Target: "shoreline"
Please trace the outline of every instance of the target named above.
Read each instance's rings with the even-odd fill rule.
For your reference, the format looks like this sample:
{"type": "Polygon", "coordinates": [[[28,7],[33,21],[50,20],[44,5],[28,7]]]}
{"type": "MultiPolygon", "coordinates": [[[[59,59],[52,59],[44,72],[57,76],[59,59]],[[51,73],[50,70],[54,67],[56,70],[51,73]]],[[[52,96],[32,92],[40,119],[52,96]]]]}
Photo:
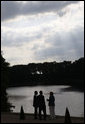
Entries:
{"type": "Polygon", "coordinates": [[[42,86],[63,86],[61,85],[66,86],[70,86],[67,88],[63,88],[62,91],[75,91],[76,93],[76,91],[80,92],[84,92],[84,88],[81,88],[70,85],[64,84],[58,84],[60,85],[56,84],[58,85],[52,84],[53,85],[49,84],[51,85],[24,85],[12,86],[7,87],[7,89],[12,88],[27,87],[31,87],[42,86]]]}
{"type": "MultiPolygon", "coordinates": [[[[65,117],[65,116],[56,115],[55,119],[53,119],[51,120],[49,115],[47,115],[47,119],[46,120],[42,120],[36,119],[35,121],[34,116],[32,113],[25,113],[25,120],[20,120],[20,113],[13,113],[5,112],[1,112],[1,123],[64,123],[65,117]]],[[[84,123],[84,117],[71,117],[72,124],[73,123],[84,123]]]]}

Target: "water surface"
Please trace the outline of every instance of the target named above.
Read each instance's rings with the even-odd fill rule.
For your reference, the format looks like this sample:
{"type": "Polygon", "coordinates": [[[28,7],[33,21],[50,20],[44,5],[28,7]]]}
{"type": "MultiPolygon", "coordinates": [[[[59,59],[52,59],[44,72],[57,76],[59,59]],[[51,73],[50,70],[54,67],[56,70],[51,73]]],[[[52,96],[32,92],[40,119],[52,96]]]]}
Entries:
{"type": "Polygon", "coordinates": [[[84,115],[84,94],[83,92],[73,91],[67,91],[62,89],[66,88],[65,89],[69,87],[70,86],[66,86],[60,85],[62,86],[42,86],[24,87],[8,88],[7,91],[9,98],[10,103],[15,106],[15,109],[13,109],[13,112],[20,112],[20,108],[22,104],[25,112],[26,113],[32,113],[34,112],[33,103],[33,98],[34,92],[35,90],[39,91],[42,90],[44,94],[46,103],[46,106],[47,114],[49,114],[49,110],[48,103],[46,100],[49,96],[49,92],[52,91],[54,92],[55,100],[55,114],[58,115],[65,115],[65,111],[67,106],[69,110],[71,116],[79,117],[83,117],[84,115]]]}

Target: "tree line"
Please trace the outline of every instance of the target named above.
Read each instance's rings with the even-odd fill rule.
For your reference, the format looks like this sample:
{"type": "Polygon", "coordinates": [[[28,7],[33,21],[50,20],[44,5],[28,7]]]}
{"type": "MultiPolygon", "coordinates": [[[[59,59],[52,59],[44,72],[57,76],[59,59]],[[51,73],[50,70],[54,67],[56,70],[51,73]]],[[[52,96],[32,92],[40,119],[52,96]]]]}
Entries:
{"type": "Polygon", "coordinates": [[[36,63],[30,63],[26,65],[15,65],[11,67],[9,67],[10,77],[9,87],[10,86],[27,86],[44,85],[69,85],[83,88],[84,84],[84,58],[80,58],[80,59],[73,61],[75,62],[67,61],[59,62],[59,63],[55,61],[53,62],[36,63]]]}

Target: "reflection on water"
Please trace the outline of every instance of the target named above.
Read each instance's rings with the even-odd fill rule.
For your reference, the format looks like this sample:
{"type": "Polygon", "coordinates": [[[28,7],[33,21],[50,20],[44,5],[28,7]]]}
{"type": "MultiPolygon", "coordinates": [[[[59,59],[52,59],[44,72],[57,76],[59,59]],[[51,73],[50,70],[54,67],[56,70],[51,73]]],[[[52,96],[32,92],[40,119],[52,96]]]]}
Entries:
{"type": "Polygon", "coordinates": [[[17,100],[18,98],[18,100],[25,99],[30,96],[26,96],[14,95],[9,95],[9,99],[12,100],[13,99],[17,100]]]}
{"type": "Polygon", "coordinates": [[[77,92],[84,92],[84,89],[80,88],[82,89],[78,88],[77,88],[70,86],[68,87],[59,89],[62,91],[60,92],[68,92],[66,91],[70,92],[74,92],[72,91],[77,92]]]}
{"type": "MultiPolygon", "coordinates": [[[[54,92],[55,100],[55,111],[56,115],[65,115],[65,110],[67,106],[70,112],[71,116],[84,116],[84,93],[82,92],[68,91],[70,92],[66,91],[65,92],[61,89],[68,88],[70,87],[68,86],[36,86],[34,87],[23,87],[13,88],[9,88],[7,91],[9,97],[9,101],[15,106],[15,109],[12,110],[15,112],[20,112],[20,108],[22,104],[24,108],[24,111],[27,113],[33,113],[34,111],[34,109],[32,105],[33,105],[33,98],[34,92],[35,90],[39,91],[42,90],[44,94],[45,98],[45,101],[49,96],[50,91],[53,91],[54,92]]],[[[49,114],[49,110],[48,103],[46,100],[46,106],[47,114],[49,114]]]]}

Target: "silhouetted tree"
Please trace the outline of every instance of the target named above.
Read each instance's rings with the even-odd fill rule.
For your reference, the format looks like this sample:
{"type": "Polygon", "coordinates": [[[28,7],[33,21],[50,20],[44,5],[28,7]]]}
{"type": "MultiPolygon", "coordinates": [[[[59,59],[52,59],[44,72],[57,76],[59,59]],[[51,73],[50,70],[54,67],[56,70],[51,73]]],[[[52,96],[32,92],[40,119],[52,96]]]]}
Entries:
{"type": "Polygon", "coordinates": [[[71,120],[70,114],[68,108],[66,108],[65,117],[65,122],[63,123],[72,123],[71,120]]]}
{"type": "Polygon", "coordinates": [[[1,111],[10,111],[10,105],[12,104],[8,103],[8,100],[6,90],[9,79],[8,78],[8,72],[9,62],[8,64],[2,56],[1,54],[1,111]]]}
{"type": "Polygon", "coordinates": [[[21,106],[20,113],[20,119],[23,120],[25,119],[25,116],[23,106],[21,106]]]}

